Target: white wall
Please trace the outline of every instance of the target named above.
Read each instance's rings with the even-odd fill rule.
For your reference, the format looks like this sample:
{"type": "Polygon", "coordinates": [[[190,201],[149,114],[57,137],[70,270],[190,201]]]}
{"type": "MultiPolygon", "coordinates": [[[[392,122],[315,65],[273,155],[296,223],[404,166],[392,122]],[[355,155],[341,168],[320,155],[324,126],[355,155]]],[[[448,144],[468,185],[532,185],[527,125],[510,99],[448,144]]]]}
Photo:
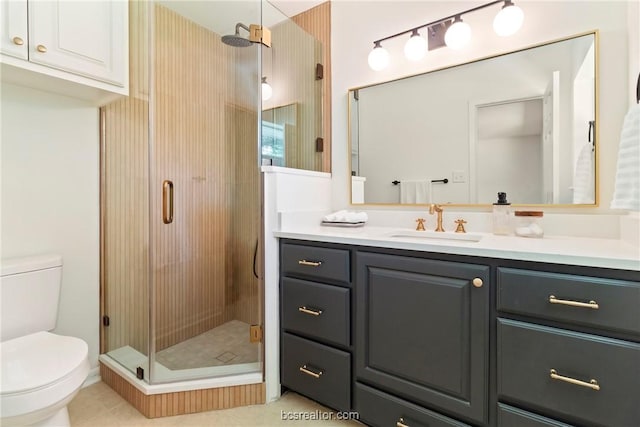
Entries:
{"type": "Polygon", "coordinates": [[[63,278],[57,327],[53,332],[83,338],[88,343],[91,366],[96,367],[99,347],[99,110],[79,100],[2,83],[1,102],[1,203],[0,245],[2,258],[45,253],[57,253],[63,256],[63,278]]]}
{"type": "Polygon", "coordinates": [[[599,93],[600,125],[598,129],[601,143],[599,164],[600,180],[600,208],[589,208],[590,212],[606,211],[612,198],[620,128],[628,106],[630,88],[628,75],[630,67],[626,56],[619,53],[628,51],[627,14],[632,7],[627,2],[611,1],[519,1],[518,5],[525,11],[525,23],[516,35],[502,39],[493,32],[491,22],[499,7],[492,7],[470,14],[466,20],[472,27],[474,34],[471,45],[457,52],[444,48],[429,53],[421,62],[410,63],[403,57],[402,50],[404,39],[400,37],[385,44],[392,57],[391,66],[380,72],[371,71],[366,61],[374,40],[477,6],[477,2],[431,1],[427,0],[410,2],[388,1],[337,1],[332,5],[332,54],[333,70],[332,77],[333,137],[332,141],[333,209],[339,209],[349,205],[348,172],[350,168],[348,151],[347,90],[351,88],[389,80],[524,47],[541,42],[569,36],[596,29],[600,30],[600,89],[599,93]]]}

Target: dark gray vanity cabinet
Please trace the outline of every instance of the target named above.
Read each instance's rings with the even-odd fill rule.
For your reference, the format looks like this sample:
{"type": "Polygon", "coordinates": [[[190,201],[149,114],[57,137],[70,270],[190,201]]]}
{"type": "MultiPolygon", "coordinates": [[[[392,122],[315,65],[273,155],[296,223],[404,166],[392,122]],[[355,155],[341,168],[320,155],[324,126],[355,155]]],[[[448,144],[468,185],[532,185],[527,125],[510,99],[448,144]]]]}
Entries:
{"type": "MultiPolygon", "coordinates": [[[[489,266],[358,251],[356,258],[357,271],[356,288],[356,380],[421,405],[471,421],[485,423],[488,417],[489,309],[490,270],[489,266]]],[[[379,410],[366,403],[372,400],[364,388],[364,392],[356,390],[355,409],[360,412],[364,421],[376,425],[384,425],[374,416],[379,410]]]]}
{"type": "Polygon", "coordinates": [[[358,411],[361,422],[376,427],[463,427],[640,427],[640,272],[633,271],[378,248],[289,240],[281,241],[281,384],[337,410],[358,411]]]}
{"type": "MultiPolygon", "coordinates": [[[[542,416],[581,426],[633,427],[640,426],[640,298],[640,282],[582,275],[497,267],[497,363],[497,391],[499,401],[537,413],[541,417],[529,425],[557,425],[542,423],[542,416]]],[[[506,410],[509,406],[503,405],[498,414],[498,426],[511,426],[513,418],[525,413],[506,410]]],[[[583,271],[576,267],[575,273],[583,271]]]]}
{"type": "Polygon", "coordinates": [[[280,309],[281,315],[281,384],[336,410],[347,411],[351,409],[352,366],[351,349],[351,250],[307,244],[283,243],[281,247],[280,309]]]}

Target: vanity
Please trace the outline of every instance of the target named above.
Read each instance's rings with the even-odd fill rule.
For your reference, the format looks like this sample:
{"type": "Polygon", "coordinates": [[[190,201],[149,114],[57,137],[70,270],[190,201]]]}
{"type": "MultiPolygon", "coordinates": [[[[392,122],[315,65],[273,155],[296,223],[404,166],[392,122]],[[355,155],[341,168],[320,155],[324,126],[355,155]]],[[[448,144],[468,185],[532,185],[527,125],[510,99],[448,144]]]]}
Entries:
{"type": "Polygon", "coordinates": [[[280,240],[281,385],[339,411],[358,411],[361,422],[374,426],[640,426],[640,268],[636,250],[614,240],[564,238],[527,239],[480,234],[480,241],[441,240],[402,236],[383,227],[343,230],[321,227],[274,233],[280,240]]]}

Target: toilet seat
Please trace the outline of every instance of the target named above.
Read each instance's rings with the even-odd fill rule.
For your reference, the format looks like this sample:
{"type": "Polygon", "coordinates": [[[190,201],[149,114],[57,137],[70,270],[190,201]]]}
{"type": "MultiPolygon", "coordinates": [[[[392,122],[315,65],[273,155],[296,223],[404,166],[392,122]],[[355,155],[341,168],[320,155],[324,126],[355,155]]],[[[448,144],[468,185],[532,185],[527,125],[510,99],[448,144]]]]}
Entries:
{"type": "Polygon", "coordinates": [[[45,410],[69,401],[85,380],[89,372],[88,347],[84,341],[78,338],[58,335],[47,332],[38,332],[0,343],[1,355],[1,370],[0,399],[3,423],[9,418],[31,413],[36,417],[45,410]]]}

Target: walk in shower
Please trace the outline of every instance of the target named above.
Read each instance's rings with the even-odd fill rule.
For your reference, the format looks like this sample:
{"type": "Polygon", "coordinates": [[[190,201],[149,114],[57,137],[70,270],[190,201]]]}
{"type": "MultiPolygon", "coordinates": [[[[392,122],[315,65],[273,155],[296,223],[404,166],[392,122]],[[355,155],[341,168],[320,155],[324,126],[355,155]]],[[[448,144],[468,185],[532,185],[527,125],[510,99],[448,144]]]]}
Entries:
{"type": "Polygon", "coordinates": [[[312,169],[323,162],[315,147],[316,138],[322,136],[322,86],[315,74],[323,46],[266,1],[131,1],[129,8],[130,66],[130,96],[101,107],[101,361],[148,385],[225,377],[225,384],[251,384],[263,381],[264,346],[261,337],[264,307],[262,192],[261,163],[312,169]],[[274,86],[274,96],[268,105],[261,101],[261,83],[267,75],[274,86]]]}
{"type": "Polygon", "coordinates": [[[130,1],[130,95],[101,108],[102,157],[101,162],[102,308],[101,359],[116,363],[149,384],[224,376],[253,374],[261,383],[263,354],[260,332],[263,319],[261,230],[262,226],[259,128],[260,116],[261,49],[267,49],[258,41],[250,41],[249,24],[261,25],[263,1],[158,1],[154,2],[130,1]],[[237,43],[225,44],[223,36],[232,35],[237,43]],[[244,23],[239,34],[234,33],[238,22],[244,23]]]}

